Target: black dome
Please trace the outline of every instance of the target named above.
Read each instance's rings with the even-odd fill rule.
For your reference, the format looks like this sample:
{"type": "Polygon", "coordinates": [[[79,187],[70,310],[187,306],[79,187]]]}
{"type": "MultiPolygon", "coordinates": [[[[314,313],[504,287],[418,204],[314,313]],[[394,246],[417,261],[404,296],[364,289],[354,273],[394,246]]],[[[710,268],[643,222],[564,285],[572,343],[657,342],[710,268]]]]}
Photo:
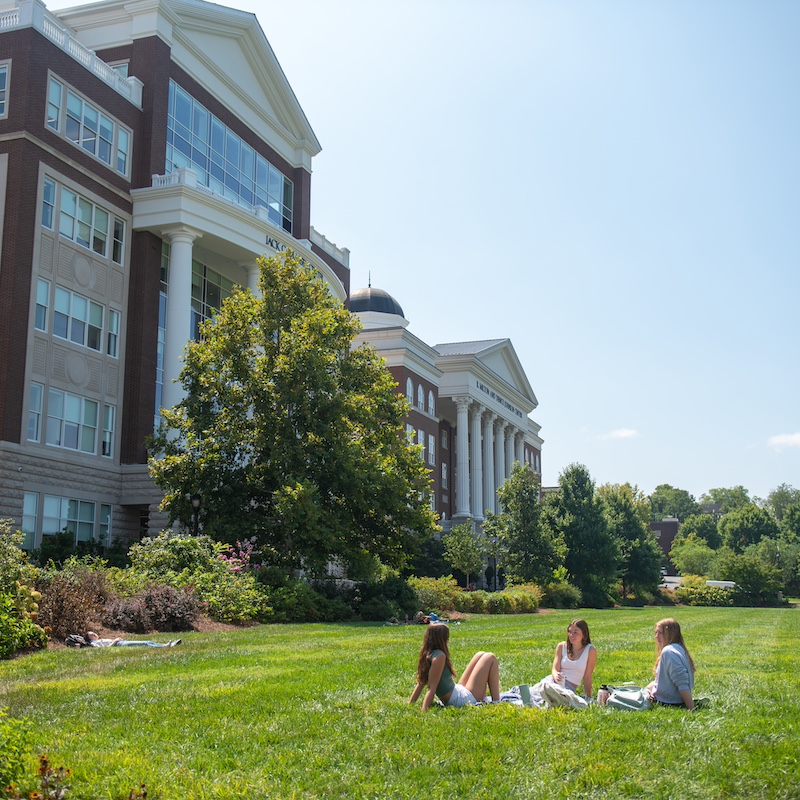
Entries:
{"type": "Polygon", "coordinates": [[[354,313],[371,311],[374,312],[397,315],[404,318],[404,313],[402,308],[396,300],[384,290],[370,287],[371,288],[359,289],[351,293],[350,300],[350,310],[354,313]]]}

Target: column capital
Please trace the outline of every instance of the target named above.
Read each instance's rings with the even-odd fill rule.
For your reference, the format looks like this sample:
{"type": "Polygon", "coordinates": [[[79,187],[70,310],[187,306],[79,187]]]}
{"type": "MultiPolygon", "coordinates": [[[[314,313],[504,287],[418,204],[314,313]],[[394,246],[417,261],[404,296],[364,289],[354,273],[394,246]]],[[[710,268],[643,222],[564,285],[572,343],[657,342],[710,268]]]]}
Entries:
{"type": "Polygon", "coordinates": [[[197,239],[202,237],[202,233],[190,227],[182,225],[176,225],[161,229],[162,236],[167,237],[172,245],[177,242],[184,242],[188,244],[192,244],[197,239]]]}
{"type": "Polygon", "coordinates": [[[458,396],[454,398],[458,410],[468,410],[469,407],[472,401],[468,396],[458,396]]]}

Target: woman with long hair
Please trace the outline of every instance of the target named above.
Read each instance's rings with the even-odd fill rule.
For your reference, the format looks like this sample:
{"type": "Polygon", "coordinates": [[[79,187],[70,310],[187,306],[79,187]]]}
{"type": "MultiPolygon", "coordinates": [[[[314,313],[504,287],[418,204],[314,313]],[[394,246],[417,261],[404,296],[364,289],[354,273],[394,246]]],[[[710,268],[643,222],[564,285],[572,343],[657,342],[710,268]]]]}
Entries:
{"type": "Polygon", "coordinates": [[[416,684],[408,704],[414,704],[427,686],[421,709],[426,712],[434,702],[434,697],[438,697],[445,706],[458,707],[477,704],[485,699],[488,689],[493,703],[500,700],[499,664],[495,654],[481,651],[474,655],[460,679],[452,666],[448,645],[450,631],[448,625],[433,623],[426,629],[418,659],[416,684]]]}
{"type": "Polygon", "coordinates": [[[654,680],[646,687],[653,701],[664,705],[683,706],[692,711],[696,705],[692,694],[695,669],[694,662],[684,641],[679,623],[675,619],[667,618],[655,623],[655,636],[657,657],[654,669],[654,680]]]}

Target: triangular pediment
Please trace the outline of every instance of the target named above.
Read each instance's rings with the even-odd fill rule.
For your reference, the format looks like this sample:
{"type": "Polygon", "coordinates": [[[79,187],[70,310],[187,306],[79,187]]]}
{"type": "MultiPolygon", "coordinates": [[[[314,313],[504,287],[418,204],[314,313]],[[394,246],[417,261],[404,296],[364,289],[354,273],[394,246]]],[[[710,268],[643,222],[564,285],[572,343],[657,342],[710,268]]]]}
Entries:
{"type": "Polygon", "coordinates": [[[157,36],[169,44],[172,60],[213,95],[293,166],[311,169],[311,159],[322,149],[255,15],[201,0],[104,0],[100,2],[54,12],[60,21],[70,27],[79,41],[90,50],[100,51],[125,45],[139,39],[157,36]]]}
{"type": "Polygon", "coordinates": [[[482,373],[493,377],[530,403],[531,408],[536,408],[538,402],[520,361],[510,340],[506,339],[442,344],[434,346],[440,356],[437,360],[437,366],[445,372],[468,372],[478,376],[482,373]]]}
{"type": "MultiPolygon", "coordinates": [[[[247,121],[271,143],[273,138],[263,129],[266,127],[287,140],[287,144],[295,151],[306,150],[311,157],[322,149],[255,15],[198,0],[162,0],[179,19],[179,24],[173,27],[173,59],[199,80],[236,114],[247,121]]],[[[297,154],[287,160],[297,166],[297,154]]]]}

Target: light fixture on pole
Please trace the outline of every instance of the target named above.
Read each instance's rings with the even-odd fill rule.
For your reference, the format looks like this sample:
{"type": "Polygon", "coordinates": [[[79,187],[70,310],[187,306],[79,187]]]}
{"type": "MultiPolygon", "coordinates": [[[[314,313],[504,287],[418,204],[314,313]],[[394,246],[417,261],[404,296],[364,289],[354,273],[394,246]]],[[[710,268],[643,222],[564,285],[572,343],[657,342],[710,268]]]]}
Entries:
{"type": "Polygon", "coordinates": [[[190,498],[193,514],[193,531],[195,538],[198,534],[199,524],[199,512],[201,504],[201,495],[195,492],[190,498]]]}

